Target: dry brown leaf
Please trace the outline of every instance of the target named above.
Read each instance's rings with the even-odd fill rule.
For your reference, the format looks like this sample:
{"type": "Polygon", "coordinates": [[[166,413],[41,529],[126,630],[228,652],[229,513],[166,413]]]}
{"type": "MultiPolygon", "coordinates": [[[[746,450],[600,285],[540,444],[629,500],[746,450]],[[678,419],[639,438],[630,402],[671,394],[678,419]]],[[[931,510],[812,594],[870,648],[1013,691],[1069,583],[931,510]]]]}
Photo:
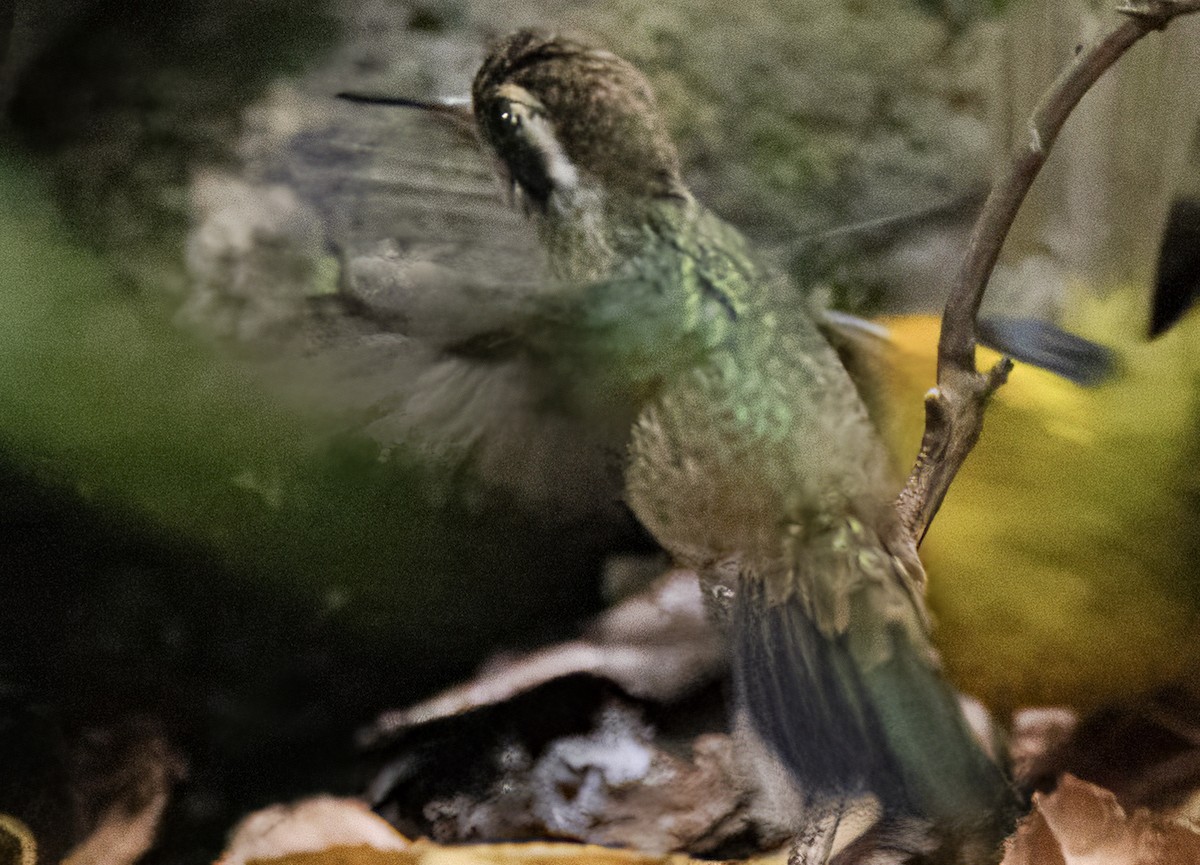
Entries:
{"type": "Polygon", "coordinates": [[[409,849],[409,842],[359,800],[326,796],[319,796],[289,805],[275,805],[253,813],[241,821],[234,831],[226,851],[218,865],[244,865],[252,861],[302,861],[302,857],[311,854],[329,855],[336,857],[310,861],[360,863],[411,860],[379,858],[375,853],[386,853],[391,856],[409,849]]]}
{"type": "MultiPolygon", "coordinates": [[[[705,865],[703,861],[676,854],[659,856],[592,845],[539,842],[519,844],[471,845],[439,845],[425,841],[417,841],[403,851],[382,851],[367,845],[339,846],[316,852],[297,853],[271,858],[249,860],[248,865],[705,865]]],[[[771,857],[749,860],[759,865],[781,865],[787,857],[781,853],[771,857]]]]}
{"type": "Polygon", "coordinates": [[[1001,865],[1065,865],[1061,847],[1040,812],[1036,809],[1020,822],[1015,833],[1007,840],[1005,855],[1001,865]]]}
{"type": "Polygon", "coordinates": [[[1200,862],[1200,835],[1177,823],[1140,808],[1128,815],[1111,792],[1065,773],[1053,794],[1035,794],[1033,813],[1023,821],[1009,845],[1002,865],[1193,865],[1200,862]]]}
{"type": "MultiPolygon", "coordinates": [[[[367,845],[347,845],[331,847],[320,851],[298,852],[276,857],[247,860],[250,865],[415,865],[417,858],[411,853],[383,850],[367,845]]],[[[218,865],[223,865],[224,859],[218,865]]]]}
{"type": "Polygon", "coordinates": [[[91,833],[64,857],[63,865],[133,865],[152,847],[175,782],[186,772],[183,761],[162,736],[153,736],[131,747],[124,757],[119,772],[104,780],[118,791],[103,811],[91,833]]]}
{"type": "MultiPolygon", "coordinates": [[[[234,832],[228,849],[216,865],[701,865],[701,861],[679,854],[658,855],[595,845],[543,842],[462,845],[440,845],[424,839],[409,842],[357,800],[320,797],[285,806],[273,806],[246,817],[234,832]]],[[[782,853],[751,860],[759,865],[782,865],[786,856],[782,853]]]]}
{"type": "Polygon", "coordinates": [[[496,658],[470,680],[405,709],[385,713],[362,736],[363,745],[376,745],[413,727],[506,701],[555,679],[585,673],[614,682],[631,696],[658,701],[673,700],[722,674],[725,663],[724,647],[719,630],[712,627],[706,616],[702,594],[695,573],[673,569],[645,591],[627,599],[602,615],[583,637],[516,657],[496,658]]]}
{"type": "Polygon", "coordinates": [[[418,865],[686,865],[694,861],[682,855],[651,855],[634,851],[609,848],[593,845],[534,842],[535,843],[467,846],[443,846],[431,844],[419,845],[418,865]]]}
{"type": "Polygon", "coordinates": [[[37,858],[37,845],[33,834],[23,822],[8,814],[0,813],[0,865],[35,865],[37,858]]]}

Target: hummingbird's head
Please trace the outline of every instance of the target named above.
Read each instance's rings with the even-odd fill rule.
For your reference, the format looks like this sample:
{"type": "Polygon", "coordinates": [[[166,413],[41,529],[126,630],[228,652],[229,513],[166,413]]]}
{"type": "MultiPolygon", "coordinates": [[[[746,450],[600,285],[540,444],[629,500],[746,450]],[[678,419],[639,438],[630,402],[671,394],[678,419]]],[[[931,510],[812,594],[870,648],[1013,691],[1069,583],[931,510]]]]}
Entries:
{"type": "Polygon", "coordinates": [[[578,41],[533,30],[522,30],[507,37],[490,52],[473,81],[472,96],[474,116],[484,142],[495,152],[508,179],[532,207],[544,213],[555,199],[569,200],[582,190],[637,199],[688,198],[688,193],[680,177],[677,153],[666,131],[647,80],[632,65],[613,54],[578,41]]]}

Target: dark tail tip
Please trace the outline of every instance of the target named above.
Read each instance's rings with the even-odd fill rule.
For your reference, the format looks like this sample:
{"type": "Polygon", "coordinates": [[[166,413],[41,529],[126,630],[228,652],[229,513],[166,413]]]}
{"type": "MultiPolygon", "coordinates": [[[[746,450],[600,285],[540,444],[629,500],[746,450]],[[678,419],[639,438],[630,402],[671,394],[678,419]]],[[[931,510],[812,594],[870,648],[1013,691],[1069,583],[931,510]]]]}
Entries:
{"type": "Polygon", "coordinates": [[[1149,337],[1154,338],[1167,331],[1189,311],[1200,295],[1200,200],[1182,199],[1173,202],[1161,245],[1152,299],[1149,337]]]}

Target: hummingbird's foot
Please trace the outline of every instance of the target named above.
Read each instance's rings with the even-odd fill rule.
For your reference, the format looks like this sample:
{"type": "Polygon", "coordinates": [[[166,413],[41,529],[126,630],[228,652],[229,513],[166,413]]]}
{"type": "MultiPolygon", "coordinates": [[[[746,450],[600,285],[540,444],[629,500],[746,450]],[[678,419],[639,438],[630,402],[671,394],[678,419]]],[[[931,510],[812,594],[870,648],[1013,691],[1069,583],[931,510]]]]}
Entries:
{"type": "Polygon", "coordinates": [[[844,803],[840,800],[814,810],[809,816],[807,824],[792,842],[788,857],[788,865],[828,865],[833,850],[834,840],[844,812],[844,803]]]}
{"type": "Polygon", "coordinates": [[[804,828],[793,838],[788,858],[788,865],[894,865],[909,861],[909,856],[926,852],[931,849],[925,824],[909,820],[882,819],[878,800],[868,793],[851,797],[845,796],[810,803],[804,815],[804,828]],[[898,851],[903,855],[896,859],[898,851]]]}
{"type": "MultiPolygon", "coordinates": [[[[918,862],[927,862],[937,853],[937,861],[944,861],[939,852],[942,844],[928,821],[915,818],[884,818],[877,821],[829,860],[829,865],[911,865],[918,862]]],[[[962,865],[979,863],[985,860],[975,858],[954,856],[953,861],[962,865]]]]}

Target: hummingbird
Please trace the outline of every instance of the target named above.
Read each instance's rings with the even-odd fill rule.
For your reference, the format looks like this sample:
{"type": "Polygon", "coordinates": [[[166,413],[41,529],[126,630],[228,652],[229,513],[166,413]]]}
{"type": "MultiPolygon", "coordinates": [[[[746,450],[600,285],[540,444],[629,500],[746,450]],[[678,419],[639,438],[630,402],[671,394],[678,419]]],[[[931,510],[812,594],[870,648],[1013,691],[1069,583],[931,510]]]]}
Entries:
{"type": "Polygon", "coordinates": [[[696,571],[731,644],[738,724],[757,772],[782,768],[790,797],[797,863],[867,862],[884,847],[891,862],[974,844],[975,861],[994,861],[1019,809],[1005,772],[988,757],[964,719],[958,698],[942,677],[923,600],[925,578],[913,539],[901,528],[892,503],[900,484],[858,389],[838,351],[855,340],[756,258],[742,236],[696,200],[683,179],[680,161],[646,78],[629,62],[584,40],[525,29],[498,42],[473,79],[468,117],[516,206],[533,222],[555,285],[489,317],[489,327],[444,345],[442,351],[481,364],[524,361],[548,412],[622,430],[624,500],[641,524],[678,564],[696,571]],[[867,812],[875,827],[847,845],[837,829],[867,812]]]}
{"type": "Polygon", "coordinates": [[[822,315],[755,259],[743,238],[695,199],[683,179],[678,156],[644,76],[625,60],[582,41],[525,29],[494,47],[472,82],[472,112],[481,139],[495,156],[498,171],[535,227],[560,288],[475,345],[535,357],[568,411],[603,412],[611,405],[632,413],[625,470],[625,499],[637,518],[678,564],[698,572],[730,634],[739,716],[794,781],[803,808],[795,825],[809,861],[829,860],[838,824],[864,797],[875,800],[883,822],[926,821],[941,835],[973,834],[995,844],[1012,828],[1016,799],[1002,770],[986,756],[963,718],[958,700],[941,675],[922,596],[925,578],[913,541],[900,527],[892,504],[897,481],[860,393],[831,342],[822,315]]]}

